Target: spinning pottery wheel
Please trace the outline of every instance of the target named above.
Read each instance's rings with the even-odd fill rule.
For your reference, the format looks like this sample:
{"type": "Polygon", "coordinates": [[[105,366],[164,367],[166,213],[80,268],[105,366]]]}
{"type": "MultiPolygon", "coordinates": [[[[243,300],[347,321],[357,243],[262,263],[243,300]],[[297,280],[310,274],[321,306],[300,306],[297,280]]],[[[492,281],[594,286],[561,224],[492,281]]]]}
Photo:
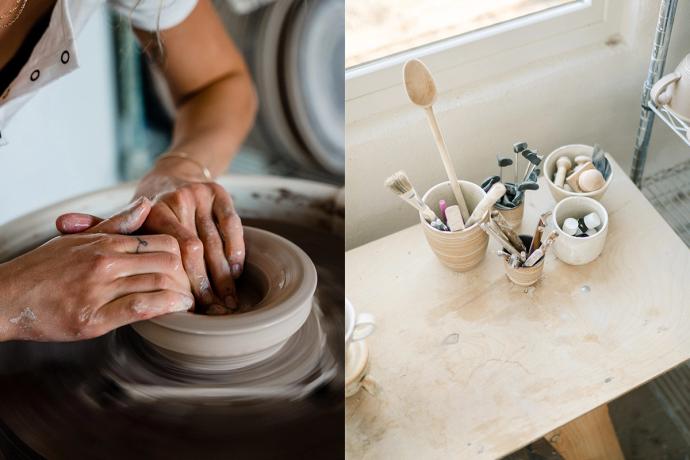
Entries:
{"type": "MultiPolygon", "coordinates": [[[[247,229],[247,304],[259,307],[236,315],[237,322],[286,306],[284,301],[271,302],[281,291],[269,293],[281,265],[297,261],[301,252],[305,283],[282,283],[297,290],[283,293],[283,297],[297,301],[284,309],[286,326],[273,340],[275,346],[247,349],[238,355],[207,356],[188,348],[173,350],[153,332],[156,326],[175,327],[174,316],[126,327],[97,339],[71,343],[0,342],[0,453],[12,458],[184,458],[305,456],[342,450],[343,364],[343,229],[342,194],[332,186],[311,182],[270,177],[226,176],[218,179],[231,193],[244,224],[257,229],[247,229]],[[252,263],[252,245],[265,237],[295,252],[277,258],[277,273],[257,251],[252,263]],[[319,275],[315,290],[308,274],[311,261],[319,275]]],[[[65,211],[79,211],[108,216],[128,202],[134,186],[124,185],[67,201],[38,211],[0,227],[0,262],[31,249],[54,235],[54,217],[65,211]]],[[[215,318],[183,313],[205,321],[215,318]]],[[[194,330],[203,338],[204,330],[194,330]]],[[[215,317],[228,322],[229,317],[215,317]]]]}

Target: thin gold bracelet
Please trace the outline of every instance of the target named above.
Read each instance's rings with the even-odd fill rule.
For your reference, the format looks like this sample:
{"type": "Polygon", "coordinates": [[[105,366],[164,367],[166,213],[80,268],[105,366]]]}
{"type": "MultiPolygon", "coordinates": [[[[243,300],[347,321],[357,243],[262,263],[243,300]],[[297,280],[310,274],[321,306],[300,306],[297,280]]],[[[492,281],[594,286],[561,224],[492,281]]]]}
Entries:
{"type": "Polygon", "coordinates": [[[180,151],[173,151],[160,156],[157,161],[165,160],[167,158],[177,158],[187,160],[195,164],[200,168],[202,172],[204,177],[209,181],[213,181],[213,177],[209,169],[203,164],[199,161],[188,154],[184,152],[180,151]]]}

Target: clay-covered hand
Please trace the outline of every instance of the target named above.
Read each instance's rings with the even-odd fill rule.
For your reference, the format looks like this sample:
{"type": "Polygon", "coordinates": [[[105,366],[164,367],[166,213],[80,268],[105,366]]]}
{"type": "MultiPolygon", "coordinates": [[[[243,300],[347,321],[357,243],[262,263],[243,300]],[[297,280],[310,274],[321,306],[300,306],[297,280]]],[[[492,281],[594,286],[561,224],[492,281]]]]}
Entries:
{"type": "Polygon", "coordinates": [[[57,237],[37,248],[0,266],[0,340],[71,341],[96,337],[120,326],[171,312],[191,309],[194,302],[182,264],[178,242],[169,235],[135,236],[112,234],[122,230],[127,233],[141,226],[149,213],[152,204],[143,198],[124,212],[90,228],[87,232],[57,237]]]}
{"type": "MultiPolygon", "coordinates": [[[[242,274],[245,257],[245,249],[241,219],[236,212],[231,198],[225,189],[216,183],[193,181],[177,177],[152,172],[141,180],[135,196],[146,196],[153,199],[154,204],[143,226],[146,232],[172,235],[179,243],[184,267],[189,279],[196,302],[195,311],[210,314],[224,314],[237,307],[237,298],[234,280],[242,274]]],[[[84,214],[63,215],[58,230],[64,233],[80,232],[100,222],[99,218],[84,214]]]]}
{"type": "Polygon", "coordinates": [[[196,299],[205,307],[205,312],[211,314],[222,314],[237,307],[237,298],[234,281],[242,273],[245,255],[242,223],[234,208],[231,198],[224,188],[215,183],[205,182],[194,182],[180,185],[173,190],[156,196],[153,207],[144,225],[144,229],[149,232],[164,233],[174,236],[179,242],[183,263],[196,299]]]}

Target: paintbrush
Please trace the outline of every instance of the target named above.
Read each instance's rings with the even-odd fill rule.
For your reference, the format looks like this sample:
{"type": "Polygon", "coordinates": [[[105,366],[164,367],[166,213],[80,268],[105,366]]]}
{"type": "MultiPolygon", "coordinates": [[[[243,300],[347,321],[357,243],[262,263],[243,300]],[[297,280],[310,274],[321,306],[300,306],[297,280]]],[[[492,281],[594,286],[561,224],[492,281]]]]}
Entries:
{"type": "Polygon", "coordinates": [[[421,200],[404,171],[398,171],[389,177],[385,182],[385,186],[398,196],[403,200],[419,211],[427,222],[436,228],[437,227],[445,231],[449,231],[448,227],[440,220],[429,206],[421,200]]]}

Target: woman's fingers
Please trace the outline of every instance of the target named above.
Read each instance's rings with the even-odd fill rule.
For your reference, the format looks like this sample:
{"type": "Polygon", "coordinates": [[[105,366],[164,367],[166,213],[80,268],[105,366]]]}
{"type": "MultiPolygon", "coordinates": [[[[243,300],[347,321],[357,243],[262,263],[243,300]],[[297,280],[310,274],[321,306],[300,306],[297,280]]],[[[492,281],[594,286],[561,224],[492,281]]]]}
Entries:
{"type": "Polygon", "coordinates": [[[103,324],[105,332],[124,325],[169,313],[189,310],[194,305],[194,300],[191,295],[169,290],[162,290],[153,292],[142,292],[130,294],[120,297],[106,304],[98,310],[99,323],[103,324]]]}
{"type": "Polygon", "coordinates": [[[155,235],[114,235],[110,237],[116,251],[124,253],[134,254],[138,253],[165,252],[180,256],[180,250],[178,242],[173,236],[164,234],[157,234],[155,235]]]}
{"type": "Polygon", "coordinates": [[[198,208],[197,213],[196,222],[197,232],[203,244],[206,265],[210,274],[216,294],[220,297],[226,307],[233,310],[237,308],[237,299],[234,280],[230,271],[230,265],[225,256],[223,248],[224,246],[215,223],[209,213],[204,213],[204,208],[198,208]]]}
{"type": "Polygon", "coordinates": [[[177,239],[180,249],[183,265],[189,279],[193,295],[205,306],[217,304],[223,306],[214,294],[206,269],[204,258],[203,244],[196,234],[196,229],[192,231],[179,222],[172,210],[162,203],[156,206],[151,218],[146,224],[146,228],[153,231],[168,233],[177,239]]]}
{"type": "Polygon", "coordinates": [[[219,185],[214,186],[215,196],[213,206],[213,212],[215,216],[219,230],[224,242],[224,252],[229,264],[230,264],[232,276],[236,278],[240,276],[244,267],[245,255],[245,247],[241,220],[235,209],[231,199],[227,192],[219,185]]]}
{"type": "Polygon", "coordinates": [[[172,291],[191,296],[189,282],[186,276],[182,278],[172,275],[164,273],[147,273],[145,274],[135,275],[127,277],[119,278],[113,283],[113,298],[118,298],[127,295],[142,292],[172,291]]]}
{"type": "Polygon", "coordinates": [[[98,217],[87,214],[79,213],[69,213],[59,216],[56,220],[56,227],[59,232],[65,234],[71,234],[84,232],[95,233],[128,234],[132,233],[139,229],[143,224],[151,209],[151,203],[148,199],[141,197],[124,210],[108,219],[104,220],[98,217]]]}

